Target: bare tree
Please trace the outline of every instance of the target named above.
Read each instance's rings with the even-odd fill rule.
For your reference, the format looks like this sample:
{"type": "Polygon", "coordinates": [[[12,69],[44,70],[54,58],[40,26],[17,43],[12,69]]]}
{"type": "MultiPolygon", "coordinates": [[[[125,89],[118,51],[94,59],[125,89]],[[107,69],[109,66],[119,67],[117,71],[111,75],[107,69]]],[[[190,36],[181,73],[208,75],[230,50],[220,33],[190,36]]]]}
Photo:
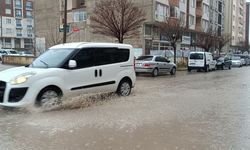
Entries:
{"type": "Polygon", "coordinates": [[[216,33],[216,32],[211,29],[208,29],[207,32],[197,32],[196,37],[195,43],[191,44],[194,46],[196,46],[202,48],[207,52],[209,52],[212,47],[216,45],[218,38],[217,34],[216,33]]]}
{"type": "Polygon", "coordinates": [[[107,36],[114,37],[118,39],[119,43],[123,43],[125,39],[130,38],[140,33],[139,29],[142,27],[142,24],[145,20],[145,13],[140,9],[136,6],[134,4],[131,0],[103,0],[98,3],[96,3],[96,6],[93,12],[93,14],[90,18],[91,22],[91,26],[94,30],[93,33],[97,34],[101,34],[107,36]]]}
{"type": "Polygon", "coordinates": [[[231,41],[231,36],[228,34],[224,34],[220,36],[217,38],[217,45],[219,53],[219,57],[220,55],[220,54],[222,50],[222,49],[225,45],[231,41]]]}
{"type": "Polygon", "coordinates": [[[176,45],[177,41],[181,39],[183,34],[187,31],[184,25],[179,19],[173,18],[169,18],[166,22],[162,22],[156,23],[157,25],[160,29],[161,33],[162,33],[167,36],[167,37],[171,43],[171,45],[174,49],[174,63],[176,63],[176,45]]]}

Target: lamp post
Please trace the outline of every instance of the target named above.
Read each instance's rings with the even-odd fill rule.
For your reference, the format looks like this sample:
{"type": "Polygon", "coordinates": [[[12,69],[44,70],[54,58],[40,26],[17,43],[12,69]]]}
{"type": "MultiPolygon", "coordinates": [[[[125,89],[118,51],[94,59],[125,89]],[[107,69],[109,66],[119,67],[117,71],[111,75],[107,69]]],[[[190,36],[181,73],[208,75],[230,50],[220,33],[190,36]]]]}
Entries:
{"type": "Polygon", "coordinates": [[[176,34],[173,34],[172,36],[172,40],[171,45],[174,49],[174,62],[176,65],[176,34]]]}
{"type": "Polygon", "coordinates": [[[2,22],[3,17],[2,10],[3,12],[2,6],[2,2],[4,1],[1,1],[0,6],[1,10],[0,8],[0,15],[1,23],[0,21],[1,27],[1,47],[0,48],[4,47],[3,46],[3,20],[2,22]]]}
{"type": "Polygon", "coordinates": [[[67,0],[65,0],[64,9],[64,20],[63,33],[63,43],[66,43],[67,41],[66,37],[67,39],[66,35],[67,37],[67,0]]]}

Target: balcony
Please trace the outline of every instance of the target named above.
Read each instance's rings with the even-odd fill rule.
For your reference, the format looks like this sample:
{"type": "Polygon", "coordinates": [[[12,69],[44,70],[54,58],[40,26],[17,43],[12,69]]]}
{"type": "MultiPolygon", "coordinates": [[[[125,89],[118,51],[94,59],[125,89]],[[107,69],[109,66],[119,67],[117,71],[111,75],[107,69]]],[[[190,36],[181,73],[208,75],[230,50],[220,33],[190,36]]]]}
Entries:
{"type": "Polygon", "coordinates": [[[16,15],[15,18],[22,19],[22,15],[16,15]]]}
{"type": "Polygon", "coordinates": [[[29,11],[33,10],[33,7],[31,6],[26,6],[26,10],[30,10],[29,11]]]}
{"type": "Polygon", "coordinates": [[[32,38],[34,36],[31,34],[26,35],[30,38],[32,38]]]}
{"type": "Polygon", "coordinates": [[[21,38],[22,37],[22,33],[18,33],[16,34],[17,38],[21,38]]]}
{"type": "Polygon", "coordinates": [[[19,29],[23,28],[22,25],[23,24],[16,24],[16,28],[19,29]]]}
{"type": "Polygon", "coordinates": [[[15,5],[15,8],[18,9],[22,9],[22,5],[15,5]]]}
{"type": "Polygon", "coordinates": [[[169,0],[169,5],[172,6],[179,7],[179,0],[169,0]]]}
{"type": "Polygon", "coordinates": [[[27,25],[27,28],[32,28],[34,26],[31,25],[27,25]]]}

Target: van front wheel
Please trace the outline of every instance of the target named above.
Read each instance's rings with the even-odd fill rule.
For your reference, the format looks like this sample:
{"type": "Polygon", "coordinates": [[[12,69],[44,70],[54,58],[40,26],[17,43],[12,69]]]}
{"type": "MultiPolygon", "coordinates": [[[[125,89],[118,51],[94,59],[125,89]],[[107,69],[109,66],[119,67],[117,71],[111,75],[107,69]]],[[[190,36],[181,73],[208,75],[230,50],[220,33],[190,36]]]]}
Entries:
{"type": "Polygon", "coordinates": [[[207,72],[208,72],[208,68],[209,70],[208,66],[205,66],[204,71],[207,72]]]}
{"type": "Polygon", "coordinates": [[[52,108],[61,104],[62,92],[60,90],[49,87],[50,88],[46,88],[42,90],[39,94],[37,98],[37,106],[42,108],[43,109],[48,109],[52,108]]]}
{"type": "Polygon", "coordinates": [[[120,96],[129,96],[131,92],[132,87],[131,82],[130,82],[127,80],[122,80],[119,84],[117,91],[117,94],[120,96]]]}

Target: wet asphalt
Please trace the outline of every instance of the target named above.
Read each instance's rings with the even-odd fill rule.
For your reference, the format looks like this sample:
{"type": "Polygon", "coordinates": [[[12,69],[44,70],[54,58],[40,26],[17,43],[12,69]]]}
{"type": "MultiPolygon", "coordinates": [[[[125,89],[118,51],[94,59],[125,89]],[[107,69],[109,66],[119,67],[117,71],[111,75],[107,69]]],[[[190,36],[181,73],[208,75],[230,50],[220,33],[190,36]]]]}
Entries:
{"type": "MultiPolygon", "coordinates": [[[[243,67],[230,70],[223,70],[206,73],[202,72],[194,72],[188,73],[185,71],[177,72],[177,76],[166,75],[155,78],[148,76],[139,76],[131,96],[124,98],[113,95],[92,97],[84,96],[75,97],[69,100],[65,100],[63,107],[45,112],[33,107],[22,110],[0,108],[0,150],[110,150],[204,150],[250,150],[250,67],[243,67]]],[[[5,66],[0,65],[0,70],[5,66]]]]}

